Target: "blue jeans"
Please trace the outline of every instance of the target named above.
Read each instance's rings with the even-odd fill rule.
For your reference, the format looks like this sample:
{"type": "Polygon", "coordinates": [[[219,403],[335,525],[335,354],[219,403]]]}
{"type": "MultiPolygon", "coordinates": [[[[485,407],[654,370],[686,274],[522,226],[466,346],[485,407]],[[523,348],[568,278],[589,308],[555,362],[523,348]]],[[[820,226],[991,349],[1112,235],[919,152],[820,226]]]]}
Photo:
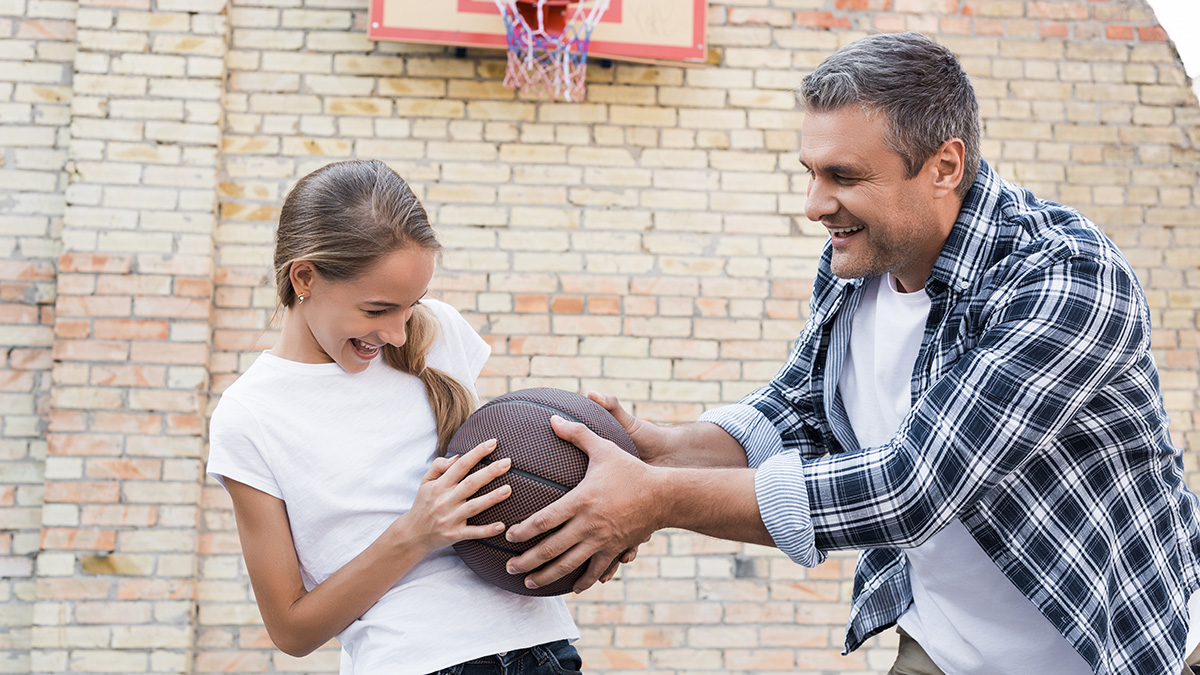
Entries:
{"type": "Polygon", "coordinates": [[[576,649],[565,639],[524,649],[516,650],[479,658],[438,671],[434,675],[577,675],[581,673],[582,661],[576,649]]]}

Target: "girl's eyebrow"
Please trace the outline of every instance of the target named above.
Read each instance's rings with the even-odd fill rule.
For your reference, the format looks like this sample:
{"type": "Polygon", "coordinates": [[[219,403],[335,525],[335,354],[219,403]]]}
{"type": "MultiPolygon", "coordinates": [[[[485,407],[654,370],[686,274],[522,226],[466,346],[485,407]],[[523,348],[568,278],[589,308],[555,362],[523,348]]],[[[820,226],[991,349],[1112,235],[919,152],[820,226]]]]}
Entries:
{"type": "MultiPolygon", "coordinates": [[[[397,308],[402,306],[400,304],[384,301],[373,301],[369,300],[362,303],[365,305],[369,305],[386,308],[397,308]]],[[[428,292],[427,288],[418,299],[413,304],[420,301],[428,292]]]]}

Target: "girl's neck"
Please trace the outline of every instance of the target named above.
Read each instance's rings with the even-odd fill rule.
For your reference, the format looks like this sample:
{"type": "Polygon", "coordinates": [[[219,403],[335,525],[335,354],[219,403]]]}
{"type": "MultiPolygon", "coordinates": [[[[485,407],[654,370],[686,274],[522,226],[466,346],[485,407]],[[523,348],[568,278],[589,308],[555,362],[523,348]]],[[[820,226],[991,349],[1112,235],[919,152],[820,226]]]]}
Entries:
{"type": "Polygon", "coordinates": [[[334,361],[321,350],[316,340],[295,308],[284,309],[280,336],[275,345],[268,350],[272,355],[287,360],[302,363],[330,363],[334,361]]]}

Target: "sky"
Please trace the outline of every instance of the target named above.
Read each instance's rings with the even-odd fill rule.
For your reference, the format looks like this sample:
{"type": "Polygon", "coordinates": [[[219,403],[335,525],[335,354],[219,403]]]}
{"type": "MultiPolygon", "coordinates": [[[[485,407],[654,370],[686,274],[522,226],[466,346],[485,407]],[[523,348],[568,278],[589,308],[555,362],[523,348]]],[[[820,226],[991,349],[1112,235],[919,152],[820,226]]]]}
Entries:
{"type": "Polygon", "coordinates": [[[1167,32],[1180,54],[1187,72],[1192,77],[1194,87],[1200,79],[1200,0],[1148,0],[1162,26],[1167,32]]]}

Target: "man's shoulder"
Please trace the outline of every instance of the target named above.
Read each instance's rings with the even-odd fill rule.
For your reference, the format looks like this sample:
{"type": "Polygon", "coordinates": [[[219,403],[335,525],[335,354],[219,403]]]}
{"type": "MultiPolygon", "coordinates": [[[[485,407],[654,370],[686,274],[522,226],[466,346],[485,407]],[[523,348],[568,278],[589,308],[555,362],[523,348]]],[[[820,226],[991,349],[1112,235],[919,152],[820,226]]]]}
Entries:
{"type": "Polygon", "coordinates": [[[1092,220],[1075,208],[1037,197],[1032,191],[1001,180],[998,198],[988,220],[1001,239],[1008,239],[1007,244],[1000,247],[1004,257],[1015,256],[1019,258],[1056,259],[1075,257],[1091,258],[1100,261],[1124,261],[1123,256],[1115,245],[1092,220]]]}

